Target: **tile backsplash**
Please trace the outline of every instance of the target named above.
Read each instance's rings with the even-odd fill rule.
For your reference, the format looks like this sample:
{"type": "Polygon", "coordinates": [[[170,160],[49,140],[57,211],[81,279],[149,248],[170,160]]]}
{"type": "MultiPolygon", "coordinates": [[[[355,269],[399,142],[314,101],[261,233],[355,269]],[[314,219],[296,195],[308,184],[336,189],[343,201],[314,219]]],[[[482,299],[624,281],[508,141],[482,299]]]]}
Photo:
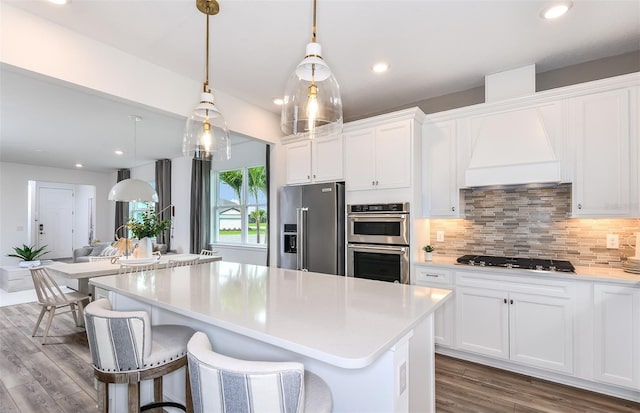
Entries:
{"type": "Polygon", "coordinates": [[[471,254],[570,260],[574,265],[622,267],[622,260],[636,252],[629,244],[635,245],[634,233],[640,232],[640,219],[570,219],[571,205],[571,184],[562,185],[537,187],[519,186],[500,188],[477,188],[464,190],[465,219],[434,219],[430,221],[430,236],[435,249],[435,254],[453,256],[471,254]],[[619,249],[606,249],[606,234],[615,234],[619,236],[619,249]],[[437,231],[445,231],[445,242],[435,242],[437,231]]]}

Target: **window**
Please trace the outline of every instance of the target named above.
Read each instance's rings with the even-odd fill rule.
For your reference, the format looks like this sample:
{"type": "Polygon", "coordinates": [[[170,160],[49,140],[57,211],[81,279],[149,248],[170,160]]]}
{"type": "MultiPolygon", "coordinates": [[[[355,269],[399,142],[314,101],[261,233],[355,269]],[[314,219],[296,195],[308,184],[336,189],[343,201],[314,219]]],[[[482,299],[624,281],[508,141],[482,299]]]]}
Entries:
{"type": "Polygon", "coordinates": [[[226,171],[215,172],[212,179],[214,187],[213,191],[212,231],[214,243],[246,244],[253,245],[266,245],[267,232],[266,175],[266,170],[264,166],[251,167],[226,171]]]}

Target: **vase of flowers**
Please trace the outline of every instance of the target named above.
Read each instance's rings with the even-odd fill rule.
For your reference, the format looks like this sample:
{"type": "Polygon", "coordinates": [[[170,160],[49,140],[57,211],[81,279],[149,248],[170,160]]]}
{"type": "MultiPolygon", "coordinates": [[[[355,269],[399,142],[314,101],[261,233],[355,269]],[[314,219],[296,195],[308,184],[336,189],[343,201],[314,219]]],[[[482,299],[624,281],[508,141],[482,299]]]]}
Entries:
{"type": "Polygon", "coordinates": [[[434,250],[434,249],[431,245],[427,245],[422,248],[424,253],[424,260],[425,262],[429,262],[432,261],[432,254],[434,250]]]}
{"type": "Polygon", "coordinates": [[[171,220],[160,220],[153,210],[150,209],[143,212],[139,219],[133,217],[129,220],[128,227],[131,231],[134,237],[139,240],[138,245],[134,251],[134,258],[151,258],[153,250],[152,245],[152,238],[156,237],[161,232],[169,228],[171,224],[171,220]]]}

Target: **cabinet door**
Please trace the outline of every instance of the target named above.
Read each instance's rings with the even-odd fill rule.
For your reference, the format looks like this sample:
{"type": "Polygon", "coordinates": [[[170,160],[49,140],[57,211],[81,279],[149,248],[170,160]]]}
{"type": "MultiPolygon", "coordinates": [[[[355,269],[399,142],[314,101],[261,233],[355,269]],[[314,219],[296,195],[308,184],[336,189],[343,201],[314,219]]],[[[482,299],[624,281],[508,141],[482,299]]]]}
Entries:
{"type": "Polygon", "coordinates": [[[304,141],[292,143],[285,146],[286,154],[286,184],[299,184],[311,182],[311,140],[306,140],[304,141]]]}
{"type": "Polygon", "coordinates": [[[508,316],[509,306],[506,302],[507,292],[464,287],[457,287],[455,300],[456,316],[455,326],[456,334],[456,345],[459,349],[503,359],[509,359],[508,316]]]}
{"type": "Polygon", "coordinates": [[[547,369],[569,373],[573,373],[573,309],[572,300],[566,298],[550,297],[529,294],[511,293],[509,297],[510,321],[510,359],[524,364],[547,369]]]}
{"type": "Polygon", "coordinates": [[[406,120],[393,123],[376,128],[375,139],[375,183],[376,188],[398,188],[409,187],[411,183],[412,169],[411,154],[412,120],[406,120]]]}
{"type": "Polygon", "coordinates": [[[636,390],[640,388],[640,289],[636,288],[595,284],[594,289],[594,360],[595,364],[594,373],[594,378],[599,381],[632,388],[636,390]]]}
{"type": "Polygon", "coordinates": [[[343,179],[343,157],[342,136],[312,140],[312,178],[314,182],[338,181],[343,179]]]}
{"type": "Polygon", "coordinates": [[[375,188],[375,171],[374,158],[375,149],[374,145],[375,129],[365,129],[344,134],[345,160],[345,178],[347,190],[369,190],[375,188]]]}
{"type": "Polygon", "coordinates": [[[577,217],[621,217],[632,216],[630,201],[635,192],[630,185],[630,161],[631,157],[629,117],[630,89],[621,89],[578,97],[570,100],[570,129],[575,135],[573,136],[576,149],[576,171],[573,189],[573,215],[577,217]]]}
{"type": "Polygon", "coordinates": [[[423,140],[422,164],[423,168],[423,212],[426,217],[457,217],[459,213],[459,198],[457,186],[456,145],[456,121],[450,121],[426,125],[423,140]]]}

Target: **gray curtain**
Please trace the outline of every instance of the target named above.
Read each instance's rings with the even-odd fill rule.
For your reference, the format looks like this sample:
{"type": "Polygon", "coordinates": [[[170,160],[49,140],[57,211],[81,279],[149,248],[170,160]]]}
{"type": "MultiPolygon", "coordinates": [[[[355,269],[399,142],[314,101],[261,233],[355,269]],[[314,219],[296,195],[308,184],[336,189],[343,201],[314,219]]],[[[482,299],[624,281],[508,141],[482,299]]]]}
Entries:
{"type": "MultiPolygon", "coordinates": [[[[127,237],[126,227],[120,228],[121,226],[126,224],[128,220],[129,216],[129,203],[127,202],[116,201],[115,214],[115,222],[116,236],[119,238],[123,237],[127,237]]],[[[130,178],[130,169],[121,169],[117,171],[117,182],[130,178]]]]}
{"type": "Polygon", "coordinates": [[[203,248],[208,249],[210,241],[211,201],[211,161],[192,159],[191,189],[190,240],[190,253],[199,253],[203,248]]]}
{"type": "Polygon", "coordinates": [[[267,212],[267,230],[265,236],[267,249],[266,266],[269,266],[270,262],[270,241],[269,236],[270,220],[269,218],[271,209],[270,202],[270,146],[268,143],[266,146],[265,172],[266,176],[266,190],[267,212]]]}
{"type": "MultiPolygon", "coordinates": [[[[171,160],[167,159],[162,159],[155,162],[155,172],[156,188],[159,200],[156,206],[156,213],[160,213],[159,218],[161,220],[171,220],[173,216],[173,208],[168,208],[171,204],[171,160]]],[[[157,235],[157,244],[166,244],[168,252],[171,248],[171,228],[169,228],[157,235]]]]}

